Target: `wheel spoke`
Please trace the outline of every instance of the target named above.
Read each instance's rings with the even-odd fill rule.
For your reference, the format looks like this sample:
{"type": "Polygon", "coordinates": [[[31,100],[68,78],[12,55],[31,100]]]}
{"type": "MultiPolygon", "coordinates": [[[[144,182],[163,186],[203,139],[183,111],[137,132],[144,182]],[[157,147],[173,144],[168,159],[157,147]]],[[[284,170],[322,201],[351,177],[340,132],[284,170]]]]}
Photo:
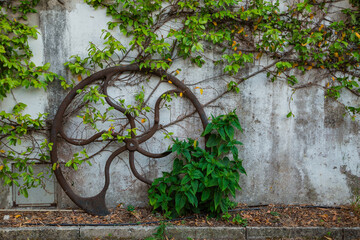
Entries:
{"type": "Polygon", "coordinates": [[[134,151],[129,151],[129,160],[130,168],[135,177],[137,178],[141,181],[149,185],[153,184],[151,183],[153,182],[140,175],[136,169],[135,164],[134,151]]]}
{"type": "Polygon", "coordinates": [[[172,153],[170,150],[166,151],[162,153],[152,153],[147,151],[140,147],[139,148],[138,146],[137,151],[145,156],[152,158],[162,158],[167,156],[172,153]]]}
{"type": "MultiPolygon", "coordinates": [[[[162,99],[163,98],[159,97],[156,102],[155,107],[154,125],[145,133],[137,137],[139,143],[142,143],[146,141],[152,137],[156,132],[158,130],[160,119],[160,104],[162,99]]],[[[171,90],[162,94],[162,95],[166,94],[179,93],[181,92],[178,90],[171,90]]]]}
{"type": "Polygon", "coordinates": [[[106,133],[106,131],[102,131],[93,135],[93,136],[87,139],[73,139],[68,137],[63,131],[63,129],[62,128],[59,132],[61,137],[69,143],[78,146],[83,146],[89,144],[93,142],[100,137],[101,137],[102,134],[106,133]]]}

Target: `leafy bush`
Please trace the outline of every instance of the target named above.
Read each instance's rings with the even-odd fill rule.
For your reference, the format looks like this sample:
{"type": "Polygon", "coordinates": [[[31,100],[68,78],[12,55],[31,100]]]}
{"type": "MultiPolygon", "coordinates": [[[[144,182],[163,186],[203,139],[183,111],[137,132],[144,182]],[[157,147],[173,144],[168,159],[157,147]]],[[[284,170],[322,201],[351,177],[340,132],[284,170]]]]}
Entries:
{"type": "Polygon", "coordinates": [[[161,210],[168,217],[174,217],[190,213],[207,212],[213,214],[225,213],[234,203],[229,199],[229,195],[235,196],[237,190],[241,190],[239,182],[240,173],[246,174],[245,170],[242,165],[242,161],[238,157],[238,150],[236,146],[243,144],[235,139],[235,129],[242,130],[237,116],[234,111],[226,115],[221,115],[217,117],[212,117],[212,122],[208,124],[202,136],[208,135],[208,139],[206,145],[206,149],[199,147],[197,141],[189,138],[183,141],[175,139],[171,151],[177,153],[177,158],[174,160],[172,172],[164,172],[162,177],[155,179],[149,190],[149,197],[150,205],[156,210],[161,210]],[[228,158],[230,154],[233,158],[228,158]]]}

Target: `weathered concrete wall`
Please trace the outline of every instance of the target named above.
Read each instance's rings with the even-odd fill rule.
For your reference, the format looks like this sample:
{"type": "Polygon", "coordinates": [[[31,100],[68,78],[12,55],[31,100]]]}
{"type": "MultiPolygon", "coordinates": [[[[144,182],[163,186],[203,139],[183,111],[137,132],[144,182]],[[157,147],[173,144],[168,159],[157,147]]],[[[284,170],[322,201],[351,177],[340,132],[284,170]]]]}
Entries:
{"type": "MultiPolygon", "coordinates": [[[[280,81],[273,83],[268,80],[265,75],[259,75],[240,84],[241,94],[229,94],[205,108],[207,114],[223,114],[236,108],[245,132],[238,137],[245,144],[240,150],[248,175],[241,178],[241,185],[244,191],[239,192],[237,200],[249,204],[283,203],[288,204],[315,204],[336,205],[349,203],[360,186],[359,139],[359,121],[352,121],[347,117],[343,117],[344,110],[341,105],[324,97],[324,92],[317,88],[305,88],[294,93],[291,108],[295,118],[286,118],[289,108],[289,99],[292,93],[285,83],[280,81]]],[[[54,1],[43,1],[39,15],[33,16],[32,21],[38,21],[41,38],[31,43],[35,48],[35,61],[39,63],[51,62],[52,66],[51,70],[68,77],[63,65],[74,54],[85,56],[89,41],[101,45],[101,29],[106,28],[107,19],[103,10],[94,10],[79,0],[67,0],[64,5],[54,1]]],[[[112,164],[111,175],[111,185],[106,197],[108,206],[113,207],[120,203],[139,205],[147,205],[146,195],[147,185],[137,180],[130,172],[128,164],[128,156],[125,152],[112,164]]],[[[201,69],[194,67],[188,62],[178,63],[182,70],[179,78],[191,86],[201,103],[205,103],[225,89],[225,85],[221,77],[211,80],[200,82],[211,77],[221,75],[221,68],[208,64],[201,69]],[[204,89],[204,94],[200,95],[194,86],[199,86],[204,89]]],[[[111,153],[105,153],[94,161],[92,167],[83,165],[77,172],[66,171],[65,175],[75,190],[83,196],[91,196],[97,194],[101,189],[104,181],[103,177],[104,159],[111,153]]],[[[38,99],[34,99],[34,94],[28,97],[40,108],[32,109],[32,113],[45,110],[51,113],[51,118],[55,115],[57,108],[66,93],[55,83],[51,87],[49,92],[38,94],[38,99]]],[[[137,166],[146,177],[153,178],[160,175],[162,170],[171,168],[171,157],[158,160],[148,159],[136,154],[137,166]]],[[[184,137],[198,137],[202,130],[199,119],[191,118],[178,129],[174,128],[175,136],[184,137]]],[[[162,111],[162,124],[174,119],[192,108],[185,102],[175,102],[171,111],[162,111]]],[[[144,146],[152,152],[160,152],[166,150],[162,132],[144,146]]],[[[59,193],[58,203],[60,207],[74,206],[61,190],[59,193]]],[[[304,82],[310,82],[319,77],[316,73],[301,76],[304,82]]],[[[66,149],[60,154],[64,162],[71,154],[71,149],[66,149]]],[[[256,64],[242,71],[249,73],[256,70],[256,64]]],[[[217,53],[209,48],[206,53],[210,56],[217,53]]],[[[2,196],[0,203],[7,200],[2,196]]],[[[132,95],[127,92],[119,94],[132,95]]],[[[127,90],[134,93],[138,90],[127,90]]]]}

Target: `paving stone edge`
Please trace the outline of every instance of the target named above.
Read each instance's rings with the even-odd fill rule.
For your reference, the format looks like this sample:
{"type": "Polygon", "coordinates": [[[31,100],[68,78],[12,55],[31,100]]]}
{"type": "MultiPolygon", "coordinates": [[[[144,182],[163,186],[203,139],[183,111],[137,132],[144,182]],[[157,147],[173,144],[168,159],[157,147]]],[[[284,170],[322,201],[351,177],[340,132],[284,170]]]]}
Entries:
{"type": "MultiPolygon", "coordinates": [[[[175,226],[167,226],[167,236],[177,239],[223,239],[250,240],[273,239],[300,239],[351,240],[360,240],[360,227],[346,228],[303,227],[211,227],[197,227],[175,226]]],[[[103,226],[82,226],[78,227],[36,227],[0,228],[0,239],[33,240],[51,240],[55,239],[82,240],[109,239],[144,239],[151,236],[157,231],[157,226],[117,226],[113,227],[103,226]]]]}

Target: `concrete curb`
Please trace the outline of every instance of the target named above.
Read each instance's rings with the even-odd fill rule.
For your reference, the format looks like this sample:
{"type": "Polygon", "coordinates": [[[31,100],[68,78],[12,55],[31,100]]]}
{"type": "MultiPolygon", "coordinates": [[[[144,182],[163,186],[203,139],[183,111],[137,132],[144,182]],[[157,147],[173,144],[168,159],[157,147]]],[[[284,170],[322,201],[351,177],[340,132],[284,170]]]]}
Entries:
{"type": "MultiPolygon", "coordinates": [[[[167,236],[176,239],[207,239],[250,240],[273,239],[302,239],[351,240],[360,240],[360,228],[333,228],[311,227],[248,227],[244,228],[240,227],[196,227],[174,226],[167,226],[167,236]]],[[[9,228],[0,228],[0,239],[33,240],[56,240],[61,239],[74,240],[117,239],[144,239],[147,237],[151,237],[154,232],[156,232],[157,226],[137,226],[115,227],[84,227],[51,227],[9,228]]]]}

